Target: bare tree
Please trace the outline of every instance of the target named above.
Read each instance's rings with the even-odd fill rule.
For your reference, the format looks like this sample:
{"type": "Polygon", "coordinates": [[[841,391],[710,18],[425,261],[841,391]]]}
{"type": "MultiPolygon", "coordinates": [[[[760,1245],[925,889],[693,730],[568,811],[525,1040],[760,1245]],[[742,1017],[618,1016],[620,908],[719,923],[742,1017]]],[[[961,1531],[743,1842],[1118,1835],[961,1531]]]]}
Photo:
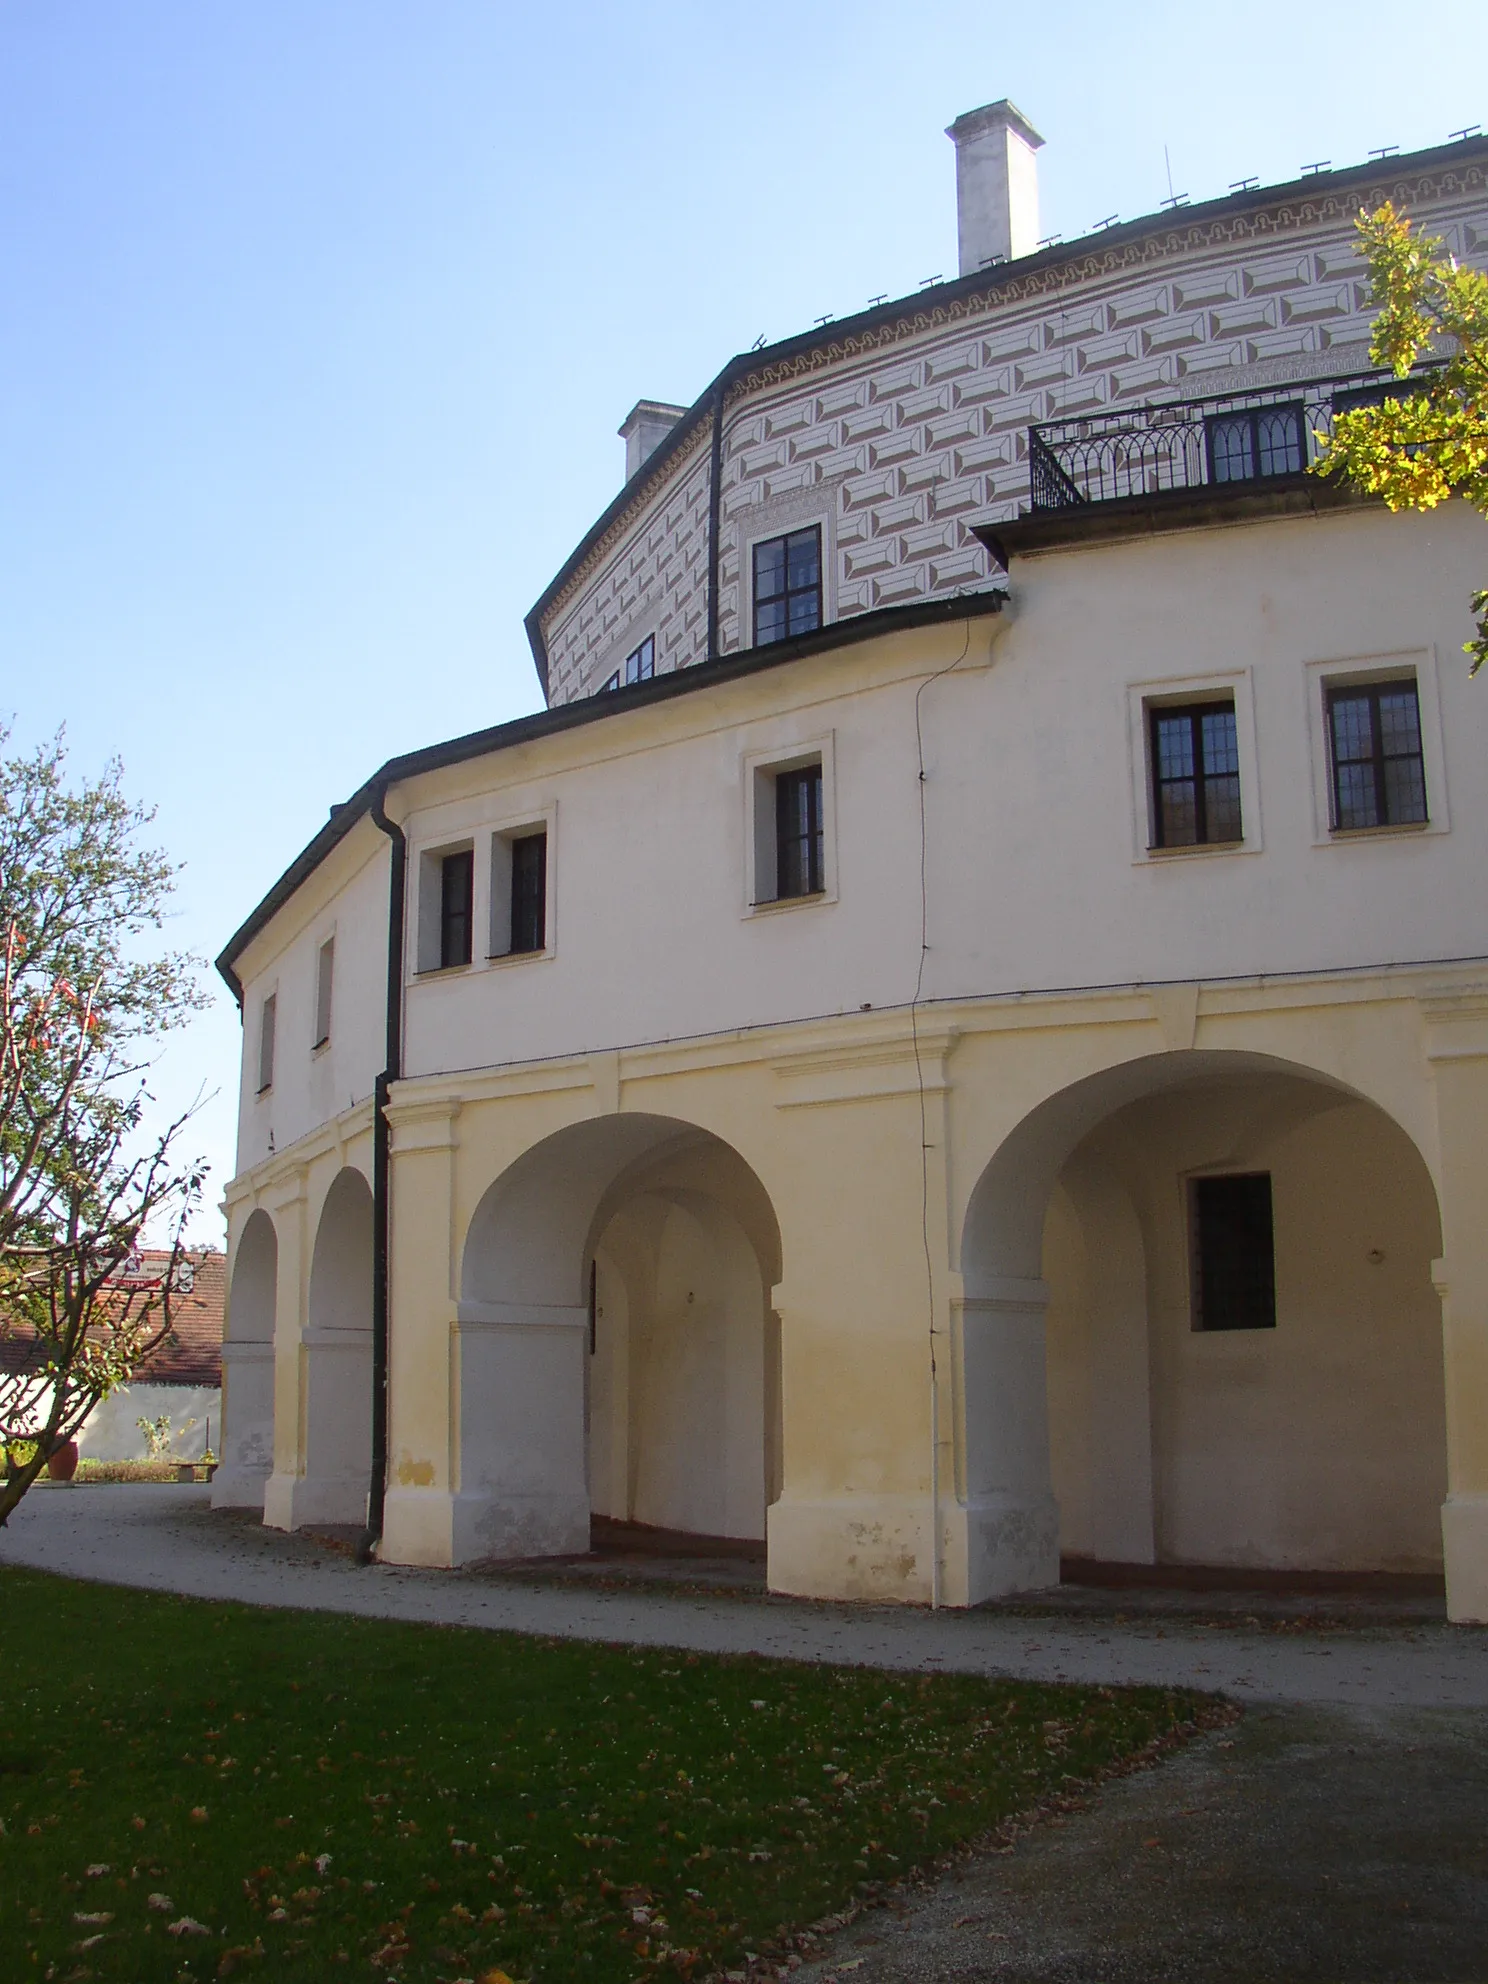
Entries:
{"type": "Polygon", "coordinates": [[[60,740],[0,765],[0,1349],[0,1525],[36,1479],[54,1448],[74,1436],[96,1403],[126,1381],[170,1333],[186,1223],[199,1202],[203,1167],[180,1157],[185,1115],[154,1134],[146,1132],[146,1072],[159,1037],[202,1004],[195,959],[152,949],[148,938],[160,930],[176,871],[160,853],[137,845],[153,814],[125,799],[118,763],[73,791],[64,786],[65,751],[60,740]],[[138,1271],[146,1232],[169,1233],[168,1266],[156,1277],[138,1271]]]}

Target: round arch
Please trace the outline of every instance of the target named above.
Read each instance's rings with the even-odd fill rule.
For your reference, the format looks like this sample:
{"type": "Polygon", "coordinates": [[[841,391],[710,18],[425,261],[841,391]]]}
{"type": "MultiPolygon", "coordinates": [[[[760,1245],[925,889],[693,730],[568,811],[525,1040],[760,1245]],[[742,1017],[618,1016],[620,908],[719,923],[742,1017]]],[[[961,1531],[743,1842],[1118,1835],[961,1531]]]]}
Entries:
{"type": "Polygon", "coordinates": [[[708,1535],[763,1539],[766,1504],[778,1475],[779,1346],[769,1294],[782,1275],[779,1223],[763,1183],[742,1156],[714,1133],[676,1118],[623,1113],[569,1125],[522,1154],[484,1193],[470,1222],[461,1256],[459,1318],[460,1479],[456,1523],[468,1533],[461,1554],[553,1554],[589,1548],[591,1515],[708,1535]]]}
{"type": "Polygon", "coordinates": [[[1201,1051],[1144,1057],[1086,1076],[1037,1104],[998,1146],[969,1194],[961,1238],[965,1469],[974,1492],[1043,1512],[1045,1582],[1057,1575],[1057,1541],[1065,1557],[1309,1571],[1426,1571],[1438,1568],[1446,1444],[1439,1305],[1430,1270],[1442,1242],[1436,1190],[1424,1154],[1395,1116],[1334,1074],[1267,1054],[1201,1051]],[[1226,1306],[1223,1275],[1251,1277],[1246,1304],[1226,1306]]]}
{"type": "Polygon", "coordinates": [[[277,1301],[278,1241],[272,1218],[263,1208],[254,1208],[243,1226],[231,1264],[222,1352],[223,1386],[221,1445],[222,1459],[213,1480],[213,1506],[262,1508],[267,1481],[272,1471],[274,1444],[274,1398],[273,1367],[277,1301]]]}

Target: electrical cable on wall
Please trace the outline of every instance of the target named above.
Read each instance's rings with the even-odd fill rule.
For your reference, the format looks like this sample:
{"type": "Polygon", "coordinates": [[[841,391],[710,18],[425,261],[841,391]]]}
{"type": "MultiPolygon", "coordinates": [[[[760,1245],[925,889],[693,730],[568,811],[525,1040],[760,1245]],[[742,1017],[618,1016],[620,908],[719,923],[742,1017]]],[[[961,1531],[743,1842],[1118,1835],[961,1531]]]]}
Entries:
{"type": "Polygon", "coordinates": [[[921,1177],[921,1223],[926,1279],[930,1390],[931,1448],[931,1609],[940,1609],[941,1555],[939,1504],[939,1404],[933,1261],[929,1235],[929,1201],[928,1130],[924,1078],[917,1022],[928,952],[928,910],[926,784],[922,712],[922,700],[928,688],[948,675],[966,659],[970,645],[971,626],[968,620],[962,651],[953,661],[921,682],[914,701],[919,813],[920,948],[914,992],[909,1009],[919,1108],[921,1177]]]}

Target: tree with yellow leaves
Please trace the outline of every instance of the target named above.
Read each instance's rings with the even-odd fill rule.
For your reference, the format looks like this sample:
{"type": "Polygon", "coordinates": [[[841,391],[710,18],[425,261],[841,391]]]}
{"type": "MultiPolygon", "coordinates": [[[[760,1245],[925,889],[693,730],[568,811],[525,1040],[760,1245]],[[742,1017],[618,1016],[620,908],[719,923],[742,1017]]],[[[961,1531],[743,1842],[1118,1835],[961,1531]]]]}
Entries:
{"type": "MultiPolygon", "coordinates": [[[[1445,360],[1412,391],[1338,414],[1316,462],[1316,473],[1336,473],[1395,509],[1429,510],[1452,496],[1464,498],[1488,518],[1488,276],[1460,265],[1442,250],[1441,241],[1412,232],[1411,221],[1387,203],[1356,221],[1378,307],[1370,347],[1371,360],[1404,380],[1424,355],[1445,360]]],[[[1475,675],[1488,659],[1488,588],[1471,597],[1479,636],[1465,645],[1475,675]]]]}

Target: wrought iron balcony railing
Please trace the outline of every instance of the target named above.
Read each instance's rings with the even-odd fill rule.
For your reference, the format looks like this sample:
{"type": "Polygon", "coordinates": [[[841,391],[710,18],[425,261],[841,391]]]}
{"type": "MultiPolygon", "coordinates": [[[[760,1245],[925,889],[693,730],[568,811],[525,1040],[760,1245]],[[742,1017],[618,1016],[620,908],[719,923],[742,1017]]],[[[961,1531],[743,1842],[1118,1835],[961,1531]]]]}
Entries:
{"type": "Polygon", "coordinates": [[[1208,487],[1227,487],[1300,475],[1318,458],[1319,438],[1330,434],[1335,413],[1417,388],[1421,374],[1399,382],[1386,372],[1274,386],[1250,392],[1139,407],[1034,426],[1029,428],[1030,498],[1033,512],[1068,510],[1091,504],[1208,487]]]}

